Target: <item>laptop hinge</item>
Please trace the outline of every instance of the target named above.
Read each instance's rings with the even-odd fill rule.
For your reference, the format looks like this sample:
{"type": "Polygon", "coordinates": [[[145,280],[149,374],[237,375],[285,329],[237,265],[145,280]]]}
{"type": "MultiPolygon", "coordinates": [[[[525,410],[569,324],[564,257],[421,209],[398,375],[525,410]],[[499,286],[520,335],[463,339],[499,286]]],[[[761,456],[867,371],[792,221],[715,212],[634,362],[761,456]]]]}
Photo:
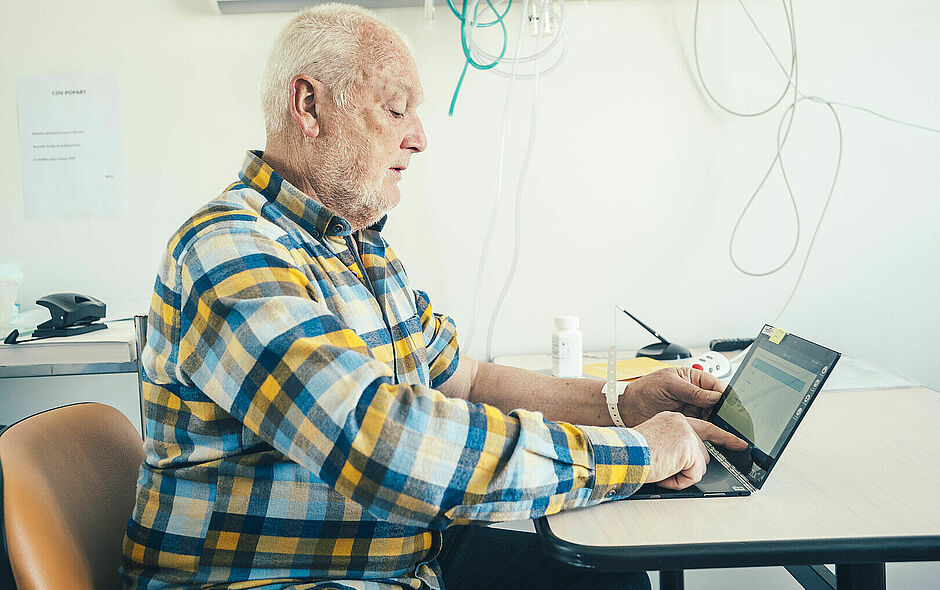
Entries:
{"type": "Polygon", "coordinates": [[[703,441],[706,448],[711,455],[723,466],[751,493],[756,493],[757,489],[751,483],[738,469],[725,458],[723,454],[719,451],[708,441],[703,441]]]}

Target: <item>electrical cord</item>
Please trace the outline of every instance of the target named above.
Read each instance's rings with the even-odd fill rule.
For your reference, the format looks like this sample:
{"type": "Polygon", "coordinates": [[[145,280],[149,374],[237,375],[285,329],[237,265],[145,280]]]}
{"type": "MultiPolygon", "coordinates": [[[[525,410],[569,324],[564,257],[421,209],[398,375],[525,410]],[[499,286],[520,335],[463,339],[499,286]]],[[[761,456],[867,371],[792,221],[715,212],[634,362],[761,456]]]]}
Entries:
{"type": "Polygon", "coordinates": [[[556,15],[552,14],[550,10],[551,0],[534,0],[534,4],[530,4],[535,12],[530,16],[528,10],[524,11],[521,26],[525,27],[527,19],[531,18],[535,21],[542,20],[548,22],[554,19],[558,24],[558,33],[554,35],[546,47],[529,55],[520,54],[514,57],[502,57],[491,54],[484,48],[474,42],[474,26],[469,21],[464,20],[464,27],[467,31],[467,40],[470,49],[481,57],[493,62],[506,63],[531,63],[537,60],[541,60],[548,56],[564,38],[562,34],[567,15],[564,0],[559,0],[560,13],[556,15]],[[541,5],[541,12],[539,12],[539,5],[541,5]]]}
{"type": "Polygon", "coordinates": [[[793,89],[794,100],[784,112],[778,127],[776,153],[767,171],[736,220],[729,242],[728,253],[733,266],[743,274],[756,277],[772,275],[782,269],[793,257],[799,245],[801,223],[797,203],[787,175],[782,153],[796,114],[796,104],[805,101],[825,105],[834,118],[838,134],[838,154],[832,182],[795,282],[788,296],[773,322],[777,323],[790,304],[802,280],[818,234],[834,193],[842,163],[844,140],[841,121],[836,106],[856,109],[894,123],[940,134],[940,130],[916,123],[911,123],[883,115],[865,107],[829,100],[816,96],[810,96],[800,91],[798,83],[799,68],[796,45],[795,22],[792,0],[783,0],[791,44],[791,65],[789,72],[742,0],[737,1],[787,80],[787,85],[782,95],[771,107],[755,113],[743,113],[732,110],[721,103],[708,88],[699,66],[697,35],[698,31],[698,15],[700,0],[696,0],[693,30],[693,51],[699,80],[707,96],[721,109],[736,116],[749,117],[765,114],[780,104],[789,90],[793,89]],[[792,248],[784,261],[767,271],[749,271],[739,264],[733,254],[734,241],[741,223],[751,205],[764,186],[774,168],[779,165],[796,220],[796,234],[792,248]],[[787,121],[785,131],[783,121],[787,121]]]}
{"type": "MultiPolygon", "coordinates": [[[[767,113],[780,104],[789,90],[793,88],[793,100],[785,112],[781,122],[788,121],[782,139],[778,136],[777,145],[774,157],[761,180],[753,192],[736,220],[729,242],[729,258],[733,266],[740,272],[748,276],[760,277],[774,274],[788,264],[797,251],[801,234],[801,221],[796,200],[782,161],[782,151],[787,141],[796,112],[796,107],[800,97],[798,57],[792,1],[788,7],[786,0],[782,2],[786,17],[791,50],[791,65],[789,73],[774,53],[775,58],[787,77],[787,85],[780,97],[769,107],[755,112],[747,113],[736,111],[722,104],[709,89],[701,71],[698,53],[699,0],[696,1],[693,29],[693,53],[699,80],[705,93],[719,108],[730,114],[741,117],[756,117],[767,113]],[[787,192],[795,217],[795,236],[792,247],[783,261],[766,271],[754,271],[746,269],[734,257],[733,246],[737,233],[747,212],[762,190],[773,171],[779,164],[787,192]]],[[[769,45],[763,33],[758,29],[761,38],[769,45]]]]}
{"type": "MultiPolygon", "coordinates": [[[[838,155],[831,185],[805,255],[796,280],[786,300],[772,323],[776,325],[780,318],[791,302],[801,282],[803,277],[820,229],[828,209],[835,190],[842,162],[844,142],[841,121],[834,107],[827,102],[823,101],[828,107],[835,120],[838,132],[838,155]]],[[[782,174],[786,180],[785,167],[781,151],[782,147],[779,138],[779,127],[778,130],[777,157],[782,174]]],[[[787,188],[792,198],[792,189],[786,179],[787,188]]],[[[804,100],[811,100],[808,98],[800,98],[797,102],[804,100]]]]}
{"type": "MultiPolygon", "coordinates": [[[[822,102],[827,103],[835,107],[844,107],[862,111],[874,116],[900,125],[907,126],[934,133],[940,134],[940,129],[931,127],[917,123],[909,122],[887,116],[868,108],[838,101],[829,101],[816,97],[807,97],[801,93],[799,95],[815,102],[822,102]]],[[[792,80],[792,76],[787,73],[785,68],[771,45],[759,27],[743,0],[738,0],[739,4],[755,30],[784,74],[788,79],[792,80]]]]}
{"type": "MultiPolygon", "coordinates": [[[[916,123],[912,123],[887,116],[868,108],[836,101],[830,101],[821,97],[804,95],[794,84],[795,93],[802,99],[827,106],[833,116],[838,129],[839,149],[837,161],[832,183],[817,224],[796,280],[784,304],[778,313],[773,323],[776,324],[791,302],[803,277],[821,225],[826,214],[833,195],[841,166],[844,143],[841,120],[835,107],[839,106],[859,110],[894,123],[926,131],[940,134],[940,130],[916,123]]],[[[792,81],[781,61],[742,0],[738,0],[739,4],[783,73],[792,81]]]]}
{"type": "MultiPolygon", "coordinates": [[[[515,276],[521,251],[521,237],[522,200],[525,184],[534,149],[538,119],[537,118],[539,90],[539,73],[537,59],[535,69],[529,135],[525,153],[517,184],[515,203],[513,253],[509,272],[492,313],[488,328],[485,353],[485,358],[488,362],[492,361],[492,341],[498,316],[515,276]]],[[[536,46],[538,41],[536,37],[536,46]]]]}
{"type": "MultiPolygon", "coordinates": [[[[548,44],[556,47],[560,37],[563,41],[562,57],[558,58],[550,67],[543,70],[539,69],[539,59],[549,54],[545,49],[539,49],[536,35],[535,50],[531,55],[524,55],[524,41],[530,6],[536,6],[539,11],[535,13],[536,22],[547,22],[550,18],[551,0],[524,0],[514,56],[503,59],[500,63],[508,63],[510,68],[501,121],[500,140],[498,154],[496,191],[477,269],[469,334],[465,346],[469,351],[474,339],[480,314],[482,285],[495,229],[501,206],[504,183],[507,131],[514,81],[524,78],[535,80],[529,136],[518,181],[516,196],[514,245],[510,268],[489,321],[485,346],[485,359],[489,360],[492,355],[492,343],[496,320],[515,275],[521,250],[521,200],[534,146],[535,130],[537,126],[536,110],[538,97],[538,78],[558,68],[567,50],[565,23],[563,17],[556,17],[557,27],[555,37],[548,44]],[[519,74],[520,65],[531,63],[535,66],[533,74],[519,74]]],[[[563,5],[563,0],[559,0],[559,5],[563,5]]]]}
{"type": "MultiPolygon", "coordinates": [[[[562,45],[559,55],[554,62],[543,70],[529,74],[517,74],[515,79],[524,80],[534,80],[537,76],[542,77],[550,74],[559,69],[566,59],[568,54],[567,35],[567,31],[562,31],[560,34],[565,41],[562,45]]],[[[498,69],[497,67],[491,70],[492,73],[501,77],[508,78],[509,74],[498,69]]]]}
{"type": "MultiPolygon", "coordinates": [[[[496,189],[490,216],[482,247],[477,270],[469,331],[465,349],[470,350],[476,331],[478,316],[480,312],[483,277],[502,201],[502,194],[504,181],[506,146],[511,101],[515,79],[515,73],[519,62],[513,62],[510,79],[505,93],[503,109],[500,124],[500,140],[497,155],[497,166],[496,189]]],[[[521,26],[516,39],[516,55],[522,55],[525,27],[521,26]]],[[[530,0],[524,0],[523,9],[523,16],[525,16],[530,0]]]]}
{"type": "MultiPolygon", "coordinates": [[[[552,22],[557,23],[556,33],[544,49],[536,50],[532,55],[518,55],[513,58],[499,58],[489,53],[485,49],[474,42],[472,29],[467,35],[471,49],[483,58],[499,64],[512,63],[528,64],[545,59],[561,44],[561,50],[559,56],[547,67],[538,73],[539,76],[544,76],[557,70],[567,57],[567,9],[564,0],[558,0],[559,14],[551,12],[552,0],[537,0],[532,5],[534,12],[531,17],[535,23],[552,22]]],[[[535,73],[516,73],[517,79],[534,80],[535,73]]],[[[510,74],[496,67],[490,71],[505,78],[510,74]]],[[[526,9],[524,16],[530,14],[526,9]]],[[[525,20],[521,26],[525,27],[525,20]]]]}
{"type": "Polygon", "coordinates": [[[508,35],[504,20],[512,5],[512,0],[507,0],[505,10],[501,15],[490,0],[485,0],[488,7],[495,17],[493,21],[483,22],[477,22],[480,0],[474,0],[472,5],[473,15],[472,19],[467,19],[467,0],[462,0],[462,10],[458,11],[451,0],[446,1],[452,13],[461,21],[461,48],[464,54],[465,62],[451,101],[448,114],[452,117],[457,99],[469,66],[482,70],[488,70],[494,68],[504,56],[507,47],[508,35]],[[502,33],[502,46],[498,56],[496,56],[487,64],[477,62],[473,57],[467,35],[468,23],[471,31],[477,27],[486,28],[496,25],[500,26],[502,33]]]}
{"type": "MultiPolygon", "coordinates": [[[[493,21],[482,23],[478,23],[477,26],[484,27],[488,27],[496,25],[500,21],[507,15],[512,3],[512,0],[502,0],[499,4],[503,3],[507,4],[506,10],[501,14],[498,13],[492,3],[488,3],[493,10],[494,14],[496,17],[493,21]]],[[[447,4],[454,15],[462,22],[464,21],[464,16],[466,8],[466,0],[463,0],[463,11],[458,11],[454,5],[452,0],[447,0],[447,4]]]]}
{"type": "MultiPolygon", "coordinates": [[[[736,111],[724,105],[712,92],[706,82],[701,70],[698,47],[698,36],[700,0],[696,0],[694,12],[693,29],[693,52],[696,71],[703,89],[709,98],[720,108],[730,114],[741,117],[756,117],[766,114],[778,106],[782,102],[793,85],[791,81],[794,79],[797,63],[797,57],[794,28],[790,9],[788,11],[787,0],[781,0],[786,18],[790,38],[791,54],[791,61],[787,84],[777,99],[769,106],[758,111],[749,113],[736,111]]],[[[759,32],[762,38],[764,33],[759,32]]]]}
{"type": "MultiPolygon", "coordinates": [[[[779,271],[793,259],[800,242],[802,224],[794,192],[787,173],[783,155],[783,150],[796,115],[796,107],[801,101],[816,99],[807,96],[799,90],[799,66],[795,27],[795,16],[792,5],[792,0],[784,4],[791,47],[791,67],[788,72],[742,0],[738,0],[740,5],[765,45],[769,48],[774,59],[787,79],[787,90],[793,88],[793,101],[783,113],[778,128],[775,155],[765,174],[738,217],[729,240],[728,253],[733,266],[742,274],[758,277],[771,275],[779,271]],[[774,168],[779,167],[795,217],[796,229],[792,247],[784,260],[770,270],[762,271],[748,271],[734,257],[733,246],[738,230],[748,210],[765,185],[774,168]]],[[[843,150],[843,139],[842,126],[838,114],[832,106],[828,105],[835,120],[838,133],[838,156],[832,182],[824,204],[796,279],[786,299],[772,323],[776,324],[789,306],[803,278],[819,232],[834,193],[841,167],[843,150]]],[[[781,101],[777,101],[771,108],[776,107],[781,101]]],[[[737,114],[725,107],[726,112],[737,114]]],[[[709,94],[713,101],[717,101],[713,95],[709,94]]]]}
{"type": "MultiPolygon", "coordinates": [[[[861,111],[890,122],[938,134],[940,134],[940,129],[916,123],[908,122],[887,116],[865,107],[859,106],[837,101],[826,101],[831,105],[837,107],[843,107],[861,111]]],[[[816,97],[810,97],[810,100],[814,100],[816,97]]]]}
{"type": "MultiPolygon", "coordinates": [[[[550,11],[554,0],[534,0],[535,4],[525,3],[534,7],[535,13],[532,18],[557,23],[556,32],[546,47],[531,55],[518,54],[514,57],[507,57],[508,35],[505,20],[512,5],[512,0],[505,0],[494,4],[492,0],[483,0],[493,17],[490,21],[481,22],[479,18],[481,0],[463,0],[459,11],[452,0],[447,0],[448,7],[461,23],[461,47],[465,60],[450,105],[449,116],[453,115],[459,93],[469,68],[488,71],[505,78],[532,80],[535,74],[516,70],[507,71],[498,67],[507,65],[514,66],[519,63],[530,64],[537,60],[542,60],[556,50],[557,45],[561,44],[561,49],[556,59],[537,75],[544,76],[556,71],[566,59],[568,53],[566,20],[567,12],[564,0],[556,0],[560,11],[557,15],[550,11]],[[502,40],[499,51],[495,54],[488,51],[475,40],[476,29],[500,26],[502,34],[502,40]],[[499,11],[504,3],[506,9],[499,11]]],[[[523,12],[523,19],[520,26],[524,31],[529,15],[528,7],[523,12]]]]}

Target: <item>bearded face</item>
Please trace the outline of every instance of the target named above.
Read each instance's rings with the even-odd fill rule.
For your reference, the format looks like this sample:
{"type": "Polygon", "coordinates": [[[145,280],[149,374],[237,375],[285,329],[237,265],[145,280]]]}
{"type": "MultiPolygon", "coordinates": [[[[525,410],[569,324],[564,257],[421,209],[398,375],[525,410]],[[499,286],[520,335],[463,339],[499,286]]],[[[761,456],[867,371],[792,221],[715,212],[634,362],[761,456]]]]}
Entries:
{"type": "Polygon", "coordinates": [[[426,138],[416,108],[424,98],[415,63],[403,45],[388,53],[384,59],[375,61],[371,71],[367,72],[346,107],[334,109],[321,123],[321,131],[317,143],[313,167],[307,175],[320,201],[330,209],[344,216],[356,227],[365,227],[376,221],[397,205],[400,199],[399,183],[412,155],[426,149],[426,138]]]}

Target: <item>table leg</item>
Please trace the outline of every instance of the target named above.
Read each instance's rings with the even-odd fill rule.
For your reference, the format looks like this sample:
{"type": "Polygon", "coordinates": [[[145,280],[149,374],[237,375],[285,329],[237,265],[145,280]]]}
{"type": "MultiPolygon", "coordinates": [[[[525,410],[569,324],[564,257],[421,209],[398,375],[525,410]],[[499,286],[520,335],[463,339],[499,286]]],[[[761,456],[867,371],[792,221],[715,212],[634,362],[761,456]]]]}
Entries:
{"type": "Polygon", "coordinates": [[[885,563],[864,563],[862,564],[836,564],[836,570],[837,590],[886,590],[885,563]]]}
{"type": "Polygon", "coordinates": [[[670,571],[659,571],[660,590],[684,590],[684,570],[672,570],[670,571]]]}
{"type": "Polygon", "coordinates": [[[836,577],[825,565],[816,564],[812,565],[790,565],[784,567],[804,590],[837,590],[836,577]]]}

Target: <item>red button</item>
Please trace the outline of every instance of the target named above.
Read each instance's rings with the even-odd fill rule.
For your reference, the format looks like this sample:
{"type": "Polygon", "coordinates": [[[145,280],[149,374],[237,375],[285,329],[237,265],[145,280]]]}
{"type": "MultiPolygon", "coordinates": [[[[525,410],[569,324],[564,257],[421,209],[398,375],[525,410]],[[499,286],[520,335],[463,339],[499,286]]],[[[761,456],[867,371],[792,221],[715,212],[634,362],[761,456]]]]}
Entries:
{"type": "Polygon", "coordinates": [[[700,364],[696,363],[692,365],[692,368],[695,369],[699,370],[704,371],[704,367],[700,364]]]}

